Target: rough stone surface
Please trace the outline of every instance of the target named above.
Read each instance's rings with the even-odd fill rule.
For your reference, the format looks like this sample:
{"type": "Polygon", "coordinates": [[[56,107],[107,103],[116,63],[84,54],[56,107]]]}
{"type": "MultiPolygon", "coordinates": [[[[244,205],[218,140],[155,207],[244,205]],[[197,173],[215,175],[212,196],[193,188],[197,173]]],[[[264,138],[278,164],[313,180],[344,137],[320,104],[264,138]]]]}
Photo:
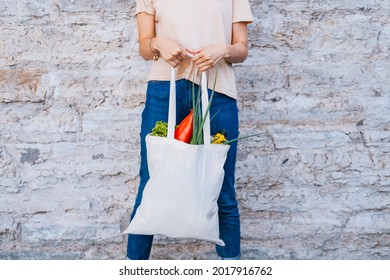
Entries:
{"type": "MultiPolygon", "coordinates": [[[[246,62],[235,66],[238,84],[241,131],[242,135],[263,131],[263,136],[240,142],[237,166],[237,190],[242,220],[242,258],[247,259],[390,259],[390,25],[389,21],[390,1],[368,0],[343,1],[339,0],[251,0],[255,21],[249,28],[250,53],[246,62]]],[[[134,16],[135,0],[113,0],[108,1],[30,0],[10,1],[0,1],[0,259],[124,259],[126,239],[122,232],[127,225],[138,183],[140,114],[143,108],[148,65],[138,56],[136,20],[134,16]]],[[[214,246],[210,243],[156,237],[152,257],[156,259],[215,259],[214,246]]]]}

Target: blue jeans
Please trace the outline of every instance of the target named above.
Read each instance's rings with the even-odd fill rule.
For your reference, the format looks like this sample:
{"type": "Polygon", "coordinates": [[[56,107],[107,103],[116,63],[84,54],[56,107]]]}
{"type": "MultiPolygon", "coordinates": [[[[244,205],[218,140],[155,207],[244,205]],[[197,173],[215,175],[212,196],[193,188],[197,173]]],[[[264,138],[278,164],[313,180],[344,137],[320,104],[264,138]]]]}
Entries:
{"type": "MultiPolygon", "coordinates": [[[[235,180],[235,168],[237,148],[237,142],[232,142],[230,147],[224,167],[225,176],[220,195],[218,199],[220,238],[224,241],[225,246],[216,245],[216,250],[219,257],[226,258],[234,258],[240,256],[240,223],[238,205],[236,198],[234,186],[235,180]]],[[[133,218],[141,201],[144,188],[149,178],[147,163],[145,136],[151,132],[156,122],[161,120],[167,122],[168,116],[169,92],[169,81],[149,81],[146,96],[145,107],[142,114],[141,133],[141,152],[140,181],[137,195],[133,211],[130,219],[133,218]]],[[[215,134],[218,130],[225,129],[227,132],[227,139],[233,139],[238,137],[238,110],[236,100],[225,95],[215,92],[210,110],[211,126],[211,135],[215,134]]],[[[140,235],[128,234],[127,258],[134,260],[140,260],[149,259],[153,239],[153,235],[140,235]]],[[[176,82],[177,100],[177,124],[186,117],[192,107],[192,95],[193,85],[191,81],[183,79],[176,82]]],[[[197,94],[198,85],[194,86],[197,94]]]]}

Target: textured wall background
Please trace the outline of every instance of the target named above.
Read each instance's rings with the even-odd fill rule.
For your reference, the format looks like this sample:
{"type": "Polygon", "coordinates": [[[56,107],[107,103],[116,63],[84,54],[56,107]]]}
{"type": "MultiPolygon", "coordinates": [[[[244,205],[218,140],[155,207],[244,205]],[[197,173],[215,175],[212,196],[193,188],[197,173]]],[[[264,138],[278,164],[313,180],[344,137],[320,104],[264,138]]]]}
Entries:
{"type": "MultiPolygon", "coordinates": [[[[242,254],[244,259],[390,259],[390,25],[389,21],[390,1],[368,0],[355,1],[343,0],[251,0],[255,22],[250,27],[250,56],[244,64],[236,66],[242,134],[248,134],[255,130],[267,133],[262,137],[240,142],[237,172],[237,189],[242,217],[242,254]]],[[[134,12],[135,5],[133,0],[80,1],[66,0],[0,0],[0,259],[122,259],[125,253],[126,238],[120,233],[127,225],[138,182],[139,144],[138,139],[140,116],[142,110],[148,65],[139,57],[134,12]]],[[[153,258],[201,259],[215,258],[213,244],[157,238],[153,251],[153,258]]]]}

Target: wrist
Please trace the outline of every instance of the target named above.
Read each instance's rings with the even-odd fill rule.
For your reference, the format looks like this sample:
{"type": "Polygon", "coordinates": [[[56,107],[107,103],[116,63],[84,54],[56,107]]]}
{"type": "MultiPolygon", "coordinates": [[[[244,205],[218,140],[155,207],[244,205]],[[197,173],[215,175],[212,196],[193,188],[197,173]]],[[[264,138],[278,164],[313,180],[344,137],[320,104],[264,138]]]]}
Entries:
{"type": "Polygon", "coordinates": [[[150,50],[153,54],[153,60],[157,61],[160,55],[160,53],[156,47],[155,46],[156,37],[152,38],[149,42],[149,48],[150,50]]]}
{"type": "Polygon", "coordinates": [[[223,59],[229,59],[231,56],[231,45],[224,45],[224,47],[222,49],[222,55],[223,59]]]}

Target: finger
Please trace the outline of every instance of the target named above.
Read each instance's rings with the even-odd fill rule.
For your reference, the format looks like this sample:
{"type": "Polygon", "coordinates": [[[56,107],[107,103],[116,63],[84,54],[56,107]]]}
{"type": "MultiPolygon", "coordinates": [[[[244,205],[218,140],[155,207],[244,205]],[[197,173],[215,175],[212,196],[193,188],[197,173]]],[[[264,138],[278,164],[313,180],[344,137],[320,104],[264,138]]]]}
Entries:
{"type": "Polygon", "coordinates": [[[194,56],[193,57],[192,59],[195,64],[199,64],[205,61],[205,57],[199,54],[198,54],[194,56]]]}
{"type": "Polygon", "coordinates": [[[203,66],[199,66],[198,69],[203,72],[204,71],[208,70],[210,68],[209,65],[201,65],[203,66]]]}
{"type": "Polygon", "coordinates": [[[173,67],[176,67],[179,63],[180,62],[175,59],[172,58],[168,60],[168,59],[165,61],[173,67]]]}
{"type": "Polygon", "coordinates": [[[207,66],[202,66],[204,67],[198,67],[198,68],[200,72],[204,72],[208,70],[209,69],[211,68],[207,66]]]}
{"type": "Polygon", "coordinates": [[[170,64],[173,68],[174,66],[174,68],[178,65],[172,61],[167,61],[169,65],[170,64]]]}
{"type": "Polygon", "coordinates": [[[180,62],[183,61],[183,57],[179,54],[174,58],[180,62]]]}
{"type": "Polygon", "coordinates": [[[196,49],[186,48],[186,51],[192,54],[193,55],[194,55],[200,52],[202,50],[200,49],[196,49]]]}
{"type": "Polygon", "coordinates": [[[174,58],[171,60],[176,66],[180,64],[182,62],[179,60],[180,59],[174,58]]]}
{"type": "Polygon", "coordinates": [[[179,55],[181,61],[187,58],[187,54],[184,50],[180,52],[179,55]]]}
{"type": "Polygon", "coordinates": [[[206,61],[206,62],[199,64],[198,67],[201,71],[205,71],[215,66],[214,65],[211,61],[206,61]]]}
{"type": "Polygon", "coordinates": [[[202,57],[198,59],[193,62],[199,67],[203,66],[209,63],[209,60],[203,57],[202,57]]]}
{"type": "Polygon", "coordinates": [[[173,62],[175,64],[179,64],[181,62],[178,55],[173,55],[169,56],[166,60],[168,62],[173,62]]]}
{"type": "Polygon", "coordinates": [[[172,54],[170,58],[168,59],[176,63],[179,63],[183,61],[186,57],[186,56],[181,49],[180,51],[178,51],[172,54]]]}

